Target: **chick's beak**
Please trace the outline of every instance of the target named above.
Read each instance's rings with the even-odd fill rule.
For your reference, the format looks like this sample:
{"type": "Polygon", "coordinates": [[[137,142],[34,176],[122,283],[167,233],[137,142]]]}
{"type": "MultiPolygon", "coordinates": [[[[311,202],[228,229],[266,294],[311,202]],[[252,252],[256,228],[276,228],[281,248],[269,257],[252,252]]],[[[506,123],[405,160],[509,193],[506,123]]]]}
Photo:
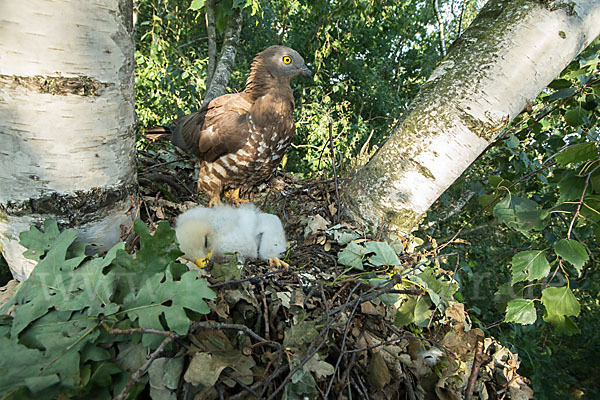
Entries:
{"type": "Polygon", "coordinates": [[[207,253],[205,257],[200,259],[200,258],[195,260],[195,264],[200,268],[205,268],[209,263],[212,255],[212,251],[211,251],[207,253]]]}

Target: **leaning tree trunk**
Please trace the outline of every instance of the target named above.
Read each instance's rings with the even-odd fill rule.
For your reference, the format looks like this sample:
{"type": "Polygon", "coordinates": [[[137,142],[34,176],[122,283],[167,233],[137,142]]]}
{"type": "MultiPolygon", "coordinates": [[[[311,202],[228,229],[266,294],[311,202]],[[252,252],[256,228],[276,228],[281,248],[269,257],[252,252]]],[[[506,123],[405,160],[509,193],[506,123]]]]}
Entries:
{"type": "Polygon", "coordinates": [[[390,138],[364,167],[357,173],[343,190],[344,203],[350,216],[370,230],[375,230],[386,223],[392,233],[405,234],[415,228],[431,205],[498,135],[502,128],[511,120],[551,82],[577,54],[585,48],[600,32],[600,0],[579,0],[566,3],[561,1],[517,0],[489,0],[473,23],[450,48],[447,56],[433,73],[412,103],[404,118],[393,130],[390,138]]]}
{"type": "Polygon", "coordinates": [[[135,215],[135,198],[137,191],[135,168],[135,133],[136,121],[134,108],[132,0],[66,1],[29,0],[21,2],[5,0],[0,8],[0,247],[14,277],[24,280],[31,272],[35,263],[23,257],[24,248],[18,243],[19,233],[49,217],[80,231],[80,240],[108,247],[119,241],[122,233],[128,230],[135,215]]]}
{"type": "Polygon", "coordinates": [[[215,66],[204,97],[202,106],[206,105],[215,98],[223,95],[227,86],[234,64],[238,46],[239,46],[240,36],[243,18],[242,10],[236,7],[232,9],[232,14],[229,18],[228,24],[224,35],[224,39],[219,60],[215,66]]]}

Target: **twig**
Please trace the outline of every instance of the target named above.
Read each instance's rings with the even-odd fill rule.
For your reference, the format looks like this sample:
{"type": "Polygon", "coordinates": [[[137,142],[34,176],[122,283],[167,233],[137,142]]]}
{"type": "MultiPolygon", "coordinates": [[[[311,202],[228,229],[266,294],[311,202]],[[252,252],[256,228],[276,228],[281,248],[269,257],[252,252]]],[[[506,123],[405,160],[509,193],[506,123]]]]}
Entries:
{"type": "Polygon", "coordinates": [[[138,333],[156,334],[164,336],[168,336],[174,333],[170,331],[165,331],[157,330],[153,329],[141,328],[121,329],[111,328],[106,322],[102,321],[101,324],[110,334],[115,335],[119,335],[123,334],[130,335],[138,333]]]}
{"type": "Polygon", "coordinates": [[[336,200],[337,209],[336,214],[336,223],[339,225],[341,212],[340,207],[340,199],[339,195],[337,171],[335,156],[335,150],[333,142],[332,129],[333,131],[332,122],[329,117],[329,140],[331,152],[331,158],[332,166],[334,177],[336,200]]]}
{"type": "MultiPolygon", "coordinates": [[[[330,318],[327,325],[325,327],[320,333],[312,342],[305,356],[295,368],[291,370],[283,381],[268,398],[268,400],[272,400],[287,384],[291,379],[295,373],[297,371],[305,365],[321,348],[327,341],[324,338],[328,333],[333,323],[341,317],[341,311],[333,318],[330,318]]],[[[344,306],[340,311],[349,307],[350,301],[354,293],[360,286],[358,283],[351,291],[344,306]]],[[[354,301],[358,304],[360,297],[354,301]]],[[[266,386],[261,396],[265,394],[266,386]]]]}
{"type": "Polygon", "coordinates": [[[482,341],[478,341],[477,346],[477,351],[474,357],[472,368],[465,394],[465,400],[470,400],[473,398],[473,394],[475,386],[478,376],[479,370],[483,362],[483,345],[482,341]]]}
{"type": "Polygon", "coordinates": [[[406,373],[406,378],[404,381],[406,389],[408,399],[411,400],[416,400],[416,396],[414,391],[412,379],[410,375],[406,373]]]}
{"type": "Polygon", "coordinates": [[[262,299],[263,307],[264,310],[263,313],[265,328],[264,327],[265,332],[265,336],[267,340],[270,340],[269,319],[268,305],[267,302],[264,290],[264,285],[262,281],[260,281],[259,284],[260,291],[262,299]]]}
{"type": "Polygon", "coordinates": [[[349,317],[344,330],[344,334],[342,340],[342,344],[340,349],[340,353],[336,362],[334,369],[334,373],[330,380],[325,394],[325,398],[328,398],[330,392],[333,385],[333,382],[335,378],[335,371],[337,371],[340,363],[345,354],[345,350],[347,341],[347,336],[355,314],[357,309],[360,302],[356,301],[355,300],[355,304],[349,317]]]}
{"type": "Polygon", "coordinates": [[[191,324],[190,329],[190,333],[199,329],[212,329],[217,330],[230,329],[242,331],[257,341],[265,343],[273,346],[277,348],[277,349],[281,349],[281,345],[277,342],[271,341],[264,338],[254,332],[249,328],[244,325],[238,324],[229,324],[219,323],[208,321],[196,321],[191,324]]]}
{"type": "Polygon", "coordinates": [[[578,202],[577,208],[575,213],[570,223],[567,235],[567,239],[570,239],[574,225],[575,222],[577,218],[580,214],[581,209],[584,199],[586,193],[588,188],[590,179],[593,173],[600,168],[600,165],[595,167],[592,171],[590,171],[587,175],[582,193],[578,202]]]}
{"type": "Polygon", "coordinates": [[[170,332],[168,336],[164,339],[157,349],[153,352],[145,363],[133,374],[131,376],[125,387],[123,389],[113,400],[124,400],[135,385],[142,377],[147,371],[156,358],[161,354],[166,346],[178,336],[176,333],[170,332]]]}
{"type": "Polygon", "coordinates": [[[218,288],[224,286],[234,285],[250,281],[251,283],[255,283],[259,282],[265,278],[285,272],[287,271],[283,269],[278,269],[280,270],[273,271],[265,274],[259,275],[237,280],[232,280],[214,284],[207,286],[212,289],[218,288]]]}

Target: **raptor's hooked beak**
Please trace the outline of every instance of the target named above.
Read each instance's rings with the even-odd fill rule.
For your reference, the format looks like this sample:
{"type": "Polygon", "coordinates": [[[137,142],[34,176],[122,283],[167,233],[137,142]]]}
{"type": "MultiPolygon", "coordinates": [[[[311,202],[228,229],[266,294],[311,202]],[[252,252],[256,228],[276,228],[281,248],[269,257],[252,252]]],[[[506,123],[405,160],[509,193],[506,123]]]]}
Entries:
{"type": "Polygon", "coordinates": [[[309,68],[305,65],[303,65],[300,69],[300,74],[307,77],[312,79],[312,73],[309,68]]]}

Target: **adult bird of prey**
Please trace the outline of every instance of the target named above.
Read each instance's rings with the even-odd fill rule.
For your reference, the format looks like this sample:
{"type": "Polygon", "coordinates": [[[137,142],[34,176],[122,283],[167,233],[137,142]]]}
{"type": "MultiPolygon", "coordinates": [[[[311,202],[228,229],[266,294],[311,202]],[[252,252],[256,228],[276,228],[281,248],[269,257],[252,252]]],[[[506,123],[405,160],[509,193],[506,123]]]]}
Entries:
{"type": "Polygon", "coordinates": [[[240,188],[248,188],[259,184],[267,180],[278,166],[295,133],[295,126],[292,115],[294,100],[290,83],[293,78],[300,75],[311,77],[311,73],[300,54],[291,48],[275,44],[255,56],[244,92],[224,95],[216,98],[197,112],[179,118],[172,129],[172,143],[194,155],[200,163],[200,171],[197,188],[206,192],[210,198],[209,207],[220,204],[220,194],[226,188],[236,189],[234,195],[236,200],[240,188]]]}

